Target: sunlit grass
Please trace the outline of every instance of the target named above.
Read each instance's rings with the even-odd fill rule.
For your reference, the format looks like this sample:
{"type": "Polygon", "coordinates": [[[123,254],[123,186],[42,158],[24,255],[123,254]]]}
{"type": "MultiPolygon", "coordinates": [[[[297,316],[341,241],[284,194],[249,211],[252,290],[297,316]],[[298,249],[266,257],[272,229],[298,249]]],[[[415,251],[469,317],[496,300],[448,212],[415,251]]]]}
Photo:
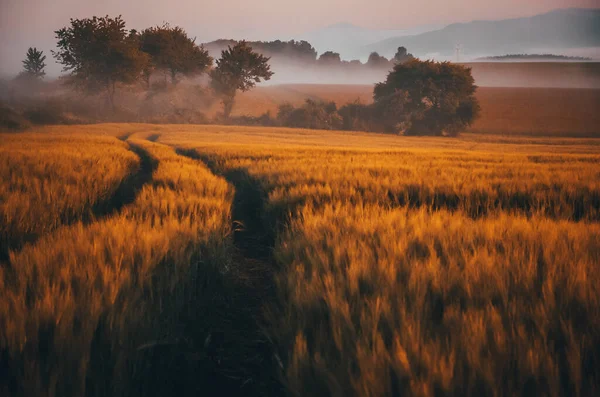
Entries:
{"type": "Polygon", "coordinates": [[[358,206],[336,203],[318,209],[306,207],[281,240],[275,254],[278,262],[287,269],[279,277],[280,306],[272,326],[287,362],[285,373],[291,389],[299,395],[433,395],[437,393],[463,395],[524,394],[595,395],[598,391],[597,369],[587,367],[599,361],[600,297],[598,274],[600,270],[600,225],[501,215],[474,221],[458,213],[382,209],[378,206],[358,206]]]}
{"type": "Polygon", "coordinates": [[[426,139],[420,148],[412,139],[398,138],[394,145],[406,148],[378,149],[377,136],[363,149],[355,148],[362,136],[348,136],[342,147],[334,147],[344,135],[322,133],[331,146],[310,147],[289,145],[289,138],[272,131],[272,144],[253,145],[238,135],[239,142],[205,142],[205,136],[194,143],[194,134],[164,133],[160,141],[195,149],[199,156],[223,172],[242,168],[265,191],[264,221],[279,229],[274,258],[279,267],[278,294],[271,309],[269,330],[279,350],[283,365],[282,376],[291,395],[524,395],[595,395],[598,391],[599,333],[600,303],[597,276],[600,264],[600,212],[599,157],[593,145],[587,153],[578,153],[579,148],[550,139],[545,144],[511,141],[505,145],[477,137],[469,148],[466,139],[455,143],[453,149],[426,139]]]}
{"type": "MultiPolygon", "coordinates": [[[[36,242],[10,254],[10,266],[0,268],[0,362],[6,360],[19,395],[133,394],[158,388],[144,366],[158,362],[186,370],[167,374],[197,382],[211,372],[193,365],[207,359],[202,343],[217,323],[226,336],[243,334],[235,320],[239,307],[232,307],[234,291],[221,276],[245,261],[231,245],[234,187],[223,179],[234,172],[259,191],[255,218],[276,236],[274,247],[267,247],[276,273],[276,293],[265,301],[264,331],[277,354],[270,363],[244,345],[229,347],[260,358],[261,372],[271,373],[278,366],[285,390],[291,395],[595,395],[600,393],[600,279],[600,143],[594,139],[498,137],[467,134],[458,139],[410,138],[372,134],[240,127],[111,125],[62,128],[63,135],[106,142],[128,155],[127,144],[147,154],[159,164],[131,204],[92,223],[77,223],[42,233],[36,242]],[[182,343],[193,355],[153,357],[154,347],[182,343]],[[227,307],[226,322],[218,323],[215,314],[227,307]],[[180,148],[198,161],[175,153],[180,148]]],[[[39,135],[17,136],[48,149],[55,144],[39,135]]],[[[226,357],[227,366],[246,365],[233,354],[226,357]]],[[[57,126],[39,131],[58,135],[57,126]]],[[[251,225],[236,222],[238,228],[252,230],[251,225]]],[[[54,172],[68,174],[70,168],[54,172]]]]}
{"type": "Polygon", "coordinates": [[[145,353],[139,350],[142,346],[177,340],[178,319],[193,300],[211,299],[211,288],[218,288],[220,274],[226,272],[229,263],[230,203],[232,191],[225,181],[216,177],[200,164],[176,155],[172,149],[145,141],[133,141],[159,163],[150,184],[145,185],[134,202],[115,215],[88,225],[76,224],[47,234],[36,243],[10,255],[10,267],[0,268],[0,347],[8,357],[9,375],[15,382],[13,393],[19,395],[81,395],[85,393],[130,394],[140,375],[140,359],[145,353]]]}
{"type": "Polygon", "coordinates": [[[128,149],[128,145],[113,138],[96,136],[53,134],[28,134],[12,135],[1,135],[0,154],[0,234],[1,254],[6,255],[9,248],[18,248],[24,243],[52,231],[63,224],[76,221],[89,214],[93,206],[111,197],[122,181],[139,167],[139,158],[128,149]]]}

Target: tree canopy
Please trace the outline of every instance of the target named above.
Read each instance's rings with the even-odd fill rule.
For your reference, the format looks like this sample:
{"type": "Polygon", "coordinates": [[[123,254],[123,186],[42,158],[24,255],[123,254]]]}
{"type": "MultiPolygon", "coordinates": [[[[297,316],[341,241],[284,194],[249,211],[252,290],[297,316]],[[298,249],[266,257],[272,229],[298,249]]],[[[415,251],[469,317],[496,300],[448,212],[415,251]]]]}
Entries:
{"type": "Polygon", "coordinates": [[[374,67],[388,66],[389,64],[389,60],[383,56],[380,55],[376,52],[372,52],[369,56],[367,63],[367,65],[374,67]]]}
{"type": "Polygon", "coordinates": [[[221,58],[216,61],[217,65],[215,69],[211,72],[211,85],[216,92],[221,95],[224,108],[224,113],[225,117],[229,117],[234,103],[236,92],[239,90],[243,92],[250,89],[263,80],[269,80],[273,74],[268,63],[270,59],[256,52],[244,41],[240,41],[232,47],[230,45],[227,50],[222,51],[221,58]]]}
{"type": "Polygon", "coordinates": [[[340,64],[341,62],[341,57],[339,53],[331,51],[327,51],[322,54],[321,54],[319,58],[319,62],[327,64],[340,64]]]}
{"type": "Polygon", "coordinates": [[[126,32],[125,23],[120,16],[113,18],[106,16],[70,20],[70,25],[55,32],[58,40],[58,51],[53,53],[58,62],[64,66],[63,70],[70,72],[73,83],[78,87],[91,92],[105,91],[109,102],[114,109],[114,94],[117,83],[130,84],[137,81],[148,62],[148,56],[138,49],[137,34],[126,32]]]}
{"type": "Polygon", "coordinates": [[[168,24],[149,28],[142,31],[139,38],[141,50],[150,55],[151,66],[156,69],[165,71],[170,74],[172,82],[176,83],[179,75],[191,76],[203,73],[212,65],[213,60],[205,49],[195,43],[195,39],[191,39],[183,29],[177,26],[172,27],[168,24]]]}
{"type": "Polygon", "coordinates": [[[399,46],[396,53],[394,56],[393,61],[397,63],[407,62],[408,61],[414,59],[414,56],[411,54],[407,52],[409,51],[405,48],[407,47],[399,46]]]}
{"type": "Polygon", "coordinates": [[[374,106],[384,112],[384,118],[389,127],[409,135],[426,134],[439,135],[444,133],[454,135],[472,123],[479,114],[479,106],[474,94],[477,88],[469,68],[448,62],[421,61],[415,58],[404,63],[397,63],[384,82],[376,84],[374,91],[374,106]]]}

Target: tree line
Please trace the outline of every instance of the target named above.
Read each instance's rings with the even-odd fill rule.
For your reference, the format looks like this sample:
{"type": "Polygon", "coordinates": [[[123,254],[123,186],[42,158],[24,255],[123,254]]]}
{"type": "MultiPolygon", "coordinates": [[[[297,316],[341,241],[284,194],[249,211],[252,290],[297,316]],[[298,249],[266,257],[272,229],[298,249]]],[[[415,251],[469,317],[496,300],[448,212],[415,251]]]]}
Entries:
{"type": "MultiPolygon", "coordinates": [[[[335,66],[357,66],[380,67],[391,68],[394,64],[405,62],[415,57],[404,47],[398,47],[397,51],[393,57],[389,59],[375,52],[370,53],[367,61],[363,64],[360,60],[356,59],[348,61],[342,59],[340,53],[330,50],[326,51],[319,55],[315,48],[308,42],[303,40],[299,41],[293,40],[287,41],[276,40],[272,41],[251,41],[247,43],[258,52],[273,59],[282,59],[316,65],[335,66]]],[[[225,40],[221,39],[205,44],[205,47],[210,51],[217,52],[222,50],[237,43],[235,40],[225,40]]]]}
{"type": "MultiPolygon", "coordinates": [[[[273,75],[269,63],[270,58],[260,52],[270,47],[271,51],[303,53],[306,58],[317,57],[313,48],[306,41],[274,42],[262,43],[259,51],[246,41],[221,42],[227,46],[216,61],[210,56],[208,50],[194,41],[181,27],[164,24],[139,31],[127,29],[123,18],[106,16],[70,20],[70,25],[56,31],[57,49],[52,54],[68,74],[67,83],[80,90],[90,93],[104,93],[109,106],[115,109],[115,94],[118,87],[139,83],[149,89],[151,78],[162,77],[165,84],[177,85],[182,77],[192,77],[207,74],[210,78],[210,86],[221,99],[225,120],[230,120],[237,91],[249,91],[258,83],[270,79],[273,75]]],[[[373,53],[366,64],[392,68],[385,81],[374,85],[373,104],[349,103],[338,109],[336,104],[307,100],[303,106],[297,107],[287,104],[281,105],[275,120],[267,114],[258,119],[240,118],[247,122],[303,128],[356,130],[401,133],[408,135],[454,135],[471,124],[479,114],[479,106],[475,97],[476,87],[469,68],[448,62],[422,61],[413,57],[404,47],[399,47],[395,56],[390,60],[373,53]]],[[[29,48],[21,76],[38,79],[44,76],[45,56],[35,48],[29,48]]],[[[325,52],[315,61],[329,65],[342,63],[339,53],[325,52]]]]}
{"type": "MultiPolygon", "coordinates": [[[[176,86],[182,77],[191,77],[207,74],[211,77],[211,86],[222,99],[225,117],[229,117],[237,91],[247,91],[263,80],[269,80],[273,74],[268,63],[269,58],[255,51],[244,41],[237,42],[222,51],[220,59],[215,62],[204,47],[196,43],[181,27],[164,24],[139,31],[126,29],[125,21],[120,17],[95,17],[71,20],[69,25],[56,31],[57,50],[52,52],[53,56],[68,74],[66,81],[72,87],[90,94],[104,93],[109,107],[115,108],[115,95],[118,87],[142,82],[148,90],[152,76],[162,76],[176,86]]],[[[19,79],[43,79],[46,56],[36,48],[29,48],[19,79]]]]}

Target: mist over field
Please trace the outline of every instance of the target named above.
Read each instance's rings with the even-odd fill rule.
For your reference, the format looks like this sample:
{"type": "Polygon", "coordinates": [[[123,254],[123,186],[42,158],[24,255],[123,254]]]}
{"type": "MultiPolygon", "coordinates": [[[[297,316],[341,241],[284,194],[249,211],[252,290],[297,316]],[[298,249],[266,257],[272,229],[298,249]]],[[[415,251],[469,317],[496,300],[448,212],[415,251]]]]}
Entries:
{"type": "MultiPolygon", "coordinates": [[[[463,63],[467,67],[471,68],[476,84],[482,87],[543,87],[566,88],[600,88],[600,62],[537,62],[516,61],[512,62],[477,62],[463,63]]],[[[384,68],[333,66],[324,67],[316,64],[301,64],[292,62],[273,60],[272,69],[275,73],[271,80],[262,85],[291,84],[373,84],[383,81],[390,69],[384,68]]]]}

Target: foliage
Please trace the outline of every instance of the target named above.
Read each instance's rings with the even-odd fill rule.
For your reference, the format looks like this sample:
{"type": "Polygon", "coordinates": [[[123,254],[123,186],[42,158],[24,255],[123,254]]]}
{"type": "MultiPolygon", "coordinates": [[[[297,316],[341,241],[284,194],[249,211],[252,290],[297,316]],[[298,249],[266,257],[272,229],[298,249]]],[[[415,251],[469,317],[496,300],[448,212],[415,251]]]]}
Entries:
{"type": "MultiPolygon", "coordinates": [[[[247,41],[248,45],[252,47],[257,52],[265,56],[275,59],[287,59],[305,62],[314,62],[317,58],[317,52],[309,42],[302,40],[298,41],[294,40],[286,41],[276,40],[274,41],[247,41]]],[[[239,42],[235,40],[217,40],[206,44],[206,47],[219,52],[225,50],[227,47],[236,45],[239,42]]]]}
{"type": "Polygon", "coordinates": [[[239,90],[243,92],[247,91],[263,80],[269,80],[273,74],[268,63],[268,58],[254,51],[245,41],[242,41],[223,51],[215,69],[210,74],[212,87],[222,98],[224,109],[224,117],[228,118],[233,107],[236,93],[239,90]]]}
{"type": "Polygon", "coordinates": [[[440,135],[444,133],[454,135],[471,124],[479,114],[479,106],[475,96],[476,87],[469,68],[447,62],[422,61],[414,59],[404,63],[398,63],[388,75],[385,82],[376,84],[374,91],[375,106],[380,106],[385,113],[385,121],[389,127],[408,135],[440,135]]]}
{"type": "Polygon", "coordinates": [[[382,132],[384,131],[383,127],[378,124],[380,119],[375,111],[375,108],[371,105],[364,104],[357,100],[357,101],[349,103],[341,107],[338,112],[343,121],[342,124],[342,129],[352,131],[375,131],[382,132]]]}
{"type": "Polygon", "coordinates": [[[341,58],[339,53],[331,51],[325,51],[319,58],[319,62],[322,64],[333,65],[340,64],[341,62],[341,58]]]}
{"type": "Polygon", "coordinates": [[[9,106],[3,102],[0,102],[0,131],[19,131],[24,130],[30,127],[31,123],[19,112],[13,108],[9,106]]]}
{"type": "Polygon", "coordinates": [[[331,130],[338,130],[342,128],[342,120],[337,111],[337,105],[333,102],[316,101],[311,99],[306,99],[305,103],[301,107],[295,108],[288,104],[280,105],[277,117],[278,122],[282,125],[290,127],[300,128],[331,130]]]}
{"type": "Polygon", "coordinates": [[[24,70],[22,73],[23,74],[29,77],[40,79],[44,77],[46,73],[45,73],[44,69],[46,66],[45,62],[46,57],[42,51],[37,50],[37,48],[31,48],[31,47],[27,50],[26,59],[22,61],[24,70]]]}
{"type": "Polygon", "coordinates": [[[125,23],[120,16],[115,18],[94,16],[93,18],[77,19],[71,19],[70,25],[55,32],[58,40],[58,51],[53,53],[58,62],[64,65],[64,71],[69,71],[74,85],[89,92],[106,91],[108,103],[115,109],[114,97],[117,84],[130,84],[139,80],[142,72],[148,63],[148,55],[139,50],[137,36],[135,32],[128,33],[125,28],[125,23]]]}
{"type": "Polygon", "coordinates": [[[389,66],[389,60],[383,56],[380,55],[376,52],[372,52],[369,56],[367,63],[368,66],[373,67],[385,67],[389,66]]]}
{"type": "MultiPolygon", "coordinates": [[[[186,32],[180,27],[171,27],[168,23],[161,26],[151,27],[141,32],[139,39],[141,50],[150,55],[151,66],[156,69],[165,71],[169,73],[173,84],[177,83],[178,75],[191,76],[197,75],[206,71],[212,64],[212,59],[204,48],[195,44],[195,39],[189,38],[186,32]]],[[[146,78],[149,79],[149,70],[145,70],[146,78]]]]}
{"type": "Polygon", "coordinates": [[[397,63],[401,63],[414,59],[414,57],[412,54],[408,53],[407,49],[405,47],[401,46],[402,47],[398,47],[397,51],[393,58],[393,61],[397,63]]]}
{"type": "Polygon", "coordinates": [[[32,101],[24,110],[23,115],[34,124],[41,125],[63,124],[67,121],[64,116],[64,105],[60,100],[54,99],[44,100],[32,101]]]}

